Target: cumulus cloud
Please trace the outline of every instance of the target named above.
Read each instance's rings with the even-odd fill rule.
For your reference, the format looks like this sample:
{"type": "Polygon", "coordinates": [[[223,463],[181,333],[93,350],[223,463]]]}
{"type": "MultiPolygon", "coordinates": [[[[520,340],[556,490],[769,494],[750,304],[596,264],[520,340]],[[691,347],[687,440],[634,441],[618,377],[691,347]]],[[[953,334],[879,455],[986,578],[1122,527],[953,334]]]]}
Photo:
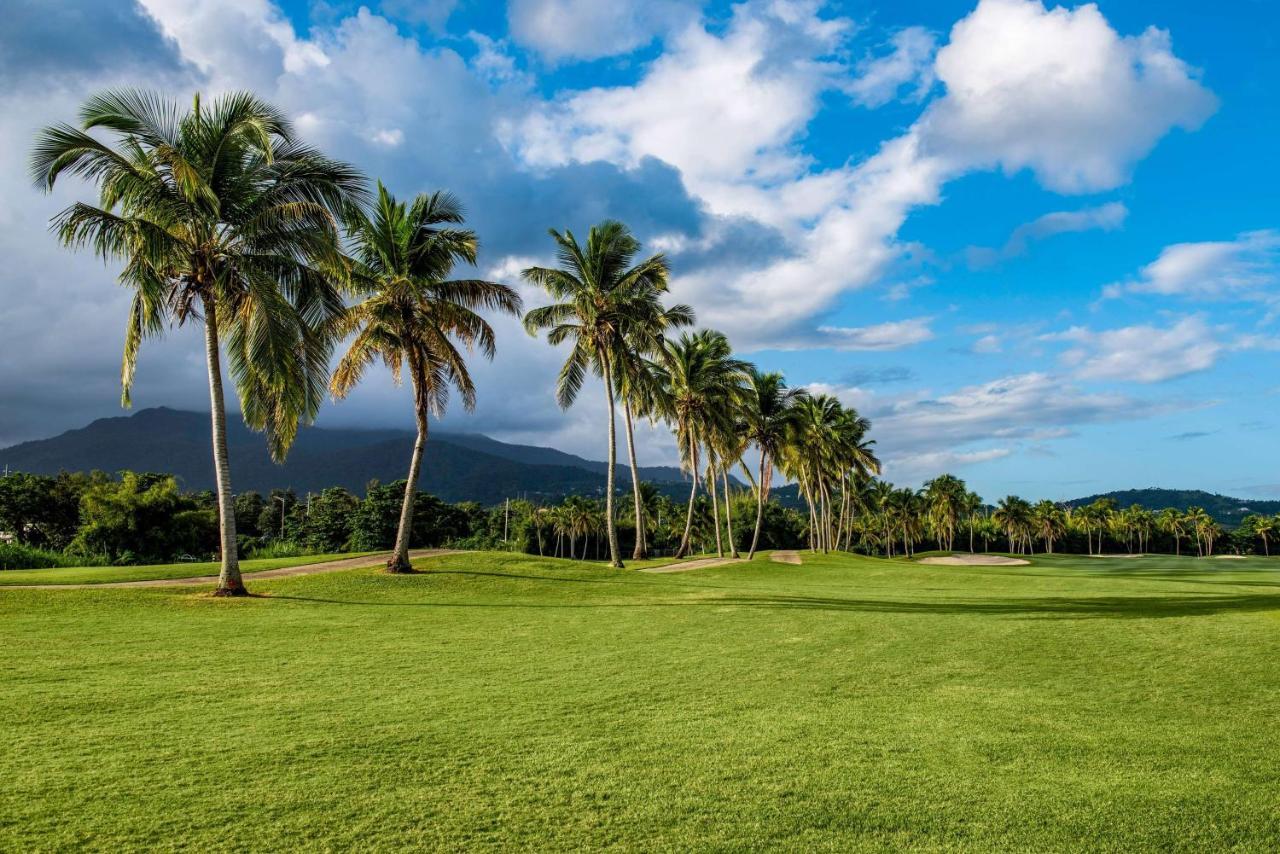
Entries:
{"type": "Polygon", "coordinates": [[[1093,192],[1124,184],[1133,166],[1172,128],[1195,129],[1216,109],[1216,98],[1198,82],[1195,71],[1173,53],[1169,33],[1150,27],[1138,36],[1120,36],[1094,5],[1046,10],[1040,0],[982,0],[974,12],[953,27],[948,44],[939,50],[934,69],[947,94],[931,106],[921,126],[928,148],[971,168],[999,167],[1010,173],[1029,168],[1046,188],[1068,193],[1093,192]]]}
{"type": "Polygon", "coordinates": [[[1041,336],[1041,340],[1069,342],[1073,346],[1061,355],[1062,362],[1073,369],[1075,376],[1082,379],[1117,380],[1147,383],[1159,382],[1210,368],[1227,348],[1217,337],[1218,330],[1212,328],[1200,317],[1194,315],[1165,328],[1148,325],[1136,325],[1100,331],[1079,327],[1041,336]]]}
{"type": "Polygon", "coordinates": [[[1280,280],[1280,233],[1271,229],[1242,233],[1233,240],[1178,243],[1165,247],[1154,261],[1142,268],[1136,278],[1106,286],[1103,297],[1114,298],[1127,293],[1183,297],[1193,299],[1214,299],[1229,298],[1262,301],[1276,300],[1275,286],[1280,280]]]}
{"type": "MultiPolygon", "coordinates": [[[[838,168],[815,170],[799,144],[826,91],[847,91],[872,70],[851,68],[843,60],[856,27],[847,18],[825,17],[815,2],[741,3],[722,30],[691,23],[668,42],[666,50],[634,84],[561,94],[505,125],[504,138],[523,161],[535,167],[598,159],[627,164],[648,155],[676,166],[690,190],[713,214],[751,217],[780,231],[792,246],[788,256],[735,275],[680,273],[678,283],[708,321],[733,333],[751,347],[812,336],[814,346],[828,346],[825,335],[812,335],[812,321],[844,293],[877,282],[907,253],[897,234],[913,209],[939,202],[944,184],[976,170],[1032,171],[1043,186],[1059,192],[1097,191],[1119,185],[1158,139],[1176,127],[1195,128],[1215,109],[1216,100],[1172,49],[1168,34],[1152,28],[1137,36],[1120,36],[1094,6],[1047,10],[1039,0],[985,0],[954,27],[932,66],[943,90],[904,135],[885,141],[871,157],[838,168]],[[757,320],[766,313],[773,321],[765,329],[757,320]]],[[[1087,225],[1066,214],[1039,224],[1018,239],[1087,225]]],[[[1115,222],[1121,208],[1093,211],[1091,228],[1115,222]]],[[[921,42],[919,31],[901,38],[921,42]]]]}
{"type": "Polygon", "coordinates": [[[936,45],[936,36],[923,27],[908,27],[894,34],[890,41],[891,52],[886,55],[867,58],[857,65],[856,75],[844,88],[856,102],[867,107],[881,106],[896,98],[903,87],[911,87],[907,98],[918,101],[924,98],[934,83],[933,56],[936,45]]]}
{"type": "Polygon", "coordinates": [[[701,3],[696,0],[620,0],[604,3],[593,0],[510,0],[508,7],[508,22],[511,34],[516,41],[536,51],[549,61],[588,60],[628,53],[658,36],[697,16],[701,3]]]}

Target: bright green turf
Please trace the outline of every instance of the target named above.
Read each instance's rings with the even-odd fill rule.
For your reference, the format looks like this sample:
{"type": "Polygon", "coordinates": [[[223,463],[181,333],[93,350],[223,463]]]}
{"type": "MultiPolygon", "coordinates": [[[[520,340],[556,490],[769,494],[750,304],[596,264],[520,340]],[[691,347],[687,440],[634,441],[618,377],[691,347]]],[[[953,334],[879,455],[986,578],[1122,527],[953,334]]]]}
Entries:
{"type": "MultiPolygon", "coordinates": [[[[215,562],[190,562],[159,565],[68,567],[41,569],[0,571],[0,586],[40,584],[89,584],[181,578],[214,575],[219,572],[220,564],[215,562]]],[[[363,556],[370,553],[344,553],[247,560],[241,561],[241,572],[249,573],[363,556]]]]}
{"type": "Polygon", "coordinates": [[[425,573],[400,577],[364,570],[258,582],[269,598],[218,600],[186,590],[0,591],[0,849],[519,849],[742,850],[959,849],[982,850],[1277,850],[1280,843],[1280,562],[1050,559],[1031,567],[932,567],[867,559],[808,557],[801,567],[758,562],[662,576],[491,553],[420,561],[425,573]]]}

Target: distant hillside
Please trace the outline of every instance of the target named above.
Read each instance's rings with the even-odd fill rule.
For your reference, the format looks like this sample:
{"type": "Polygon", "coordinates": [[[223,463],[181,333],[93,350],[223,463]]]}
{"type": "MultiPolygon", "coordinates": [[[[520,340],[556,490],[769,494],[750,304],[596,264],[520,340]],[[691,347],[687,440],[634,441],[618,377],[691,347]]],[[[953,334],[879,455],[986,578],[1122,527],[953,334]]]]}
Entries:
{"type": "MultiPolygon", "coordinates": [[[[0,467],[51,475],[59,471],[130,470],[174,473],[189,491],[213,488],[208,414],[154,407],[126,417],[105,418],[52,438],[24,443],[0,450],[0,467]]],[[[603,494],[607,465],[551,449],[503,443],[478,434],[433,433],[427,447],[421,487],[449,501],[471,500],[492,504],[510,496],[552,501],[568,494],[603,494]]],[[[339,485],[361,494],[371,478],[386,482],[403,478],[414,437],[409,431],[312,428],[302,430],[284,466],[271,462],[263,437],[248,430],[236,417],[228,419],[228,435],[233,487],[238,491],[292,488],[302,493],[339,485]]],[[[664,492],[683,493],[681,471],[667,467],[645,467],[640,478],[661,484],[664,492]]],[[[619,487],[630,487],[629,468],[618,466],[619,487]]]]}
{"type": "Polygon", "coordinates": [[[1230,526],[1238,525],[1243,517],[1253,513],[1268,515],[1280,514],[1280,500],[1263,500],[1235,498],[1199,490],[1179,490],[1156,488],[1115,491],[1072,500],[1064,503],[1070,506],[1079,506],[1091,503],[1100,498],[1113,499],[1119,507],[1127,507],[1136,504],[1151,510],[1158,510],[1171,507],[1181,510],[1194,506],[1202,507],[1220,523],[1230,526]]]}

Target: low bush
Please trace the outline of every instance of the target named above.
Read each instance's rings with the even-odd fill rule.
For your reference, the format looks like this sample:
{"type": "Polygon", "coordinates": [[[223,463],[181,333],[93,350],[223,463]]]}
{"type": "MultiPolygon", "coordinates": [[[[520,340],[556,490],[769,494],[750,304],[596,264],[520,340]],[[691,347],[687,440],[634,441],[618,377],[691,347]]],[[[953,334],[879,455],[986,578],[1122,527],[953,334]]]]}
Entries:
{"type": "Polygon", "coordinates": [[[286,540],[272,540],[267,542],[253,546],[248,552],[247,557],[255,559],[270,558],[279,558],[303,556],[311,552],[300,544],[286,540]]]}
{"type": "Polygon", "coordinates": [[[58,552],[49,551],[16,543],[0,543],[0,570],[49,568],[73,565],[77,562],[58,552]]]}

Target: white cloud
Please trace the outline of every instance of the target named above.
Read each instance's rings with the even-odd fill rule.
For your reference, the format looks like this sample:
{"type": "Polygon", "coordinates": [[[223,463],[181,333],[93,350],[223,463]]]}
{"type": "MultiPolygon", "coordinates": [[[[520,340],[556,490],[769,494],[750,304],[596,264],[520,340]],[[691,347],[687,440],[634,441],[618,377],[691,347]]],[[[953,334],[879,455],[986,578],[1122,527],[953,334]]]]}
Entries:
{"type": "Polygon", "coordinates": [[[1216,108],[1216,98],[1197,81],[1194,71],[1173,54],[1168,33],[1151,27],[1138,36],[1120,37],[1094,5],[1046,10],[1039,0],[982,0],[975,11],[953,27],[949,43],[938,51],[935,70],[947,94],[931,106],[921,125],[930,150],[944,154],[962,168],[1000,168],[1011,173],[1030,168],[1044,187],[1073,194],[1108,189],[1125,183],[1133,166],[1172,128],[1196,129],[1216,108]]]}
{"type": "Polygon", "coordinates": [[[1103,297],[1117,297],[1125,293],[1148,294],[1204,299],[1231,298],[1272,302],[1277,299],[1276,286],[1280,281],[1280,231],[1262,230],[1241,234],[1234,240],[1179,243],[1165,247],[1154,261],[1144,267],[1135,279],[1106,286],[1103,297]]]}
{"type": "Polygon", "coordinates": [[[922,482],[943,473],[949,473],[973,465],[1005,458],[1013,454],[1013,449],[1006,447],[996,447],[986,449],[962,452],[948,451],[937,451],[897,455],[884,465],[883,476],[911,482],[922,482]]]}
{"type": "Polygon", "coordinates": [[[933,58],[936,42],[934,34],[922,27],[909,27],[894,34],[891,40],[892,52],[884,56],[867,58],[857,65],[856,75],[844,88],[857,103],[870,107],[882,106],[897,97],[903,87],[910,86],[909,99],[918,101],[924,98],[934,83],[933,58]]]}
{"type": "Polygon", "coordinates": [[[1180,401],[1146,401],[1123,394],[1084,391],[1064,377],[1041,372],[1031,372],[1008,376],[934,396],[926,392],[882,396],[861,387],[838,387],[820,383],[808,384],[811,391],[832,394],[870,418],[879,453],[893,477],[918,482],[955,467],[999,459],[1031,444],[1069,437],[1078,426],[1146,418],[1191,405],[1180,401]]]}
{"type": "Polygon", "coordinates": [[[1056,211],[1045,214],[1014,229],[1004,246],[998,250],[981,247],[970,247],[967,253],[970,265],[977,267],[988,266],[1004,258],[1011,258],[1025,254],[1031,243],[1059,234],[1084,232],[1091,230],[1114,231],[1122,226],[1128,214],[1128,208],[1121,202],[1111,202],[1106,204],[1069,211],[1056,211]]]}
{"type": "Polygon", "coordinates": [[[1074,327],[1063,332],[1041,336],[1041,340],[1071,342],[1074,346],[1063,353],[1060,358],[1080,379],[1115,380],[1149,383],[1159,382],[1210,368],[1227,348],[1201,317],[1186,317],[1167,329],[1143,324],[1102,331],[1093,331],[1083,327],[1074,327]]]}
{"type": "MultiPolygon", "coordinates": [[[[822,171],[814,170],[799,144],[826,91],[847,90],[859,77],[842,62],[853,22],[822,16],[816,2],[739,4],[723,31],[692,24],[667,41],[666,50],[635,84],[564,94],[504,126],[504,140],[534,168],[597,159],[632,165],[654,156],[679,169],[687,187],[716,215],[754,218],[785,235],[793,251],[750,270],[677,273],[677,285],[709,323],[727,330],[749,348],[812,335],[809,323],[843,293],[877,282],[906,253],[896,236],[912,209],[938,203],[944,183],[978,169],[1031,170],[1044,186],[1064,193],[1116,187],[1159,138],[1175,127],[1194,128],[1214,109],[1215,100],[1171,49],[1167,34],[1152,28],[1136,37],[1121,37],[1093,6],[1047,10],[1039,0],[985,0],[955,27],[933,66],[945,90],[903,135],[885,142],[868,160],[822,171]]],[[[1066,213],[1034,226],[1042,232],[1087,227],[1066,213]]],[[[1106,227],[1122,213],[1119,206],[1093,210],[1089,227],[1106,227]]],[[[826,346],[824,336],[813,336],[814,345],[826,346]]]]}
{"type": "Polygon", "coordinates": [[[628,53],[697,16],[700,4],[694,0],[613,0],[607,3],[596,0],[511,0],[508,6],[508,23],[513,38],[519,43],[531,48],[551,62],[575,59],[586,60],[628,53]]]}
{"type": "MultiPolygon", "coordinates": [[[[819,326],[817,331],[823,337],[822,344],[839,350],[860,351],[889,351],[902,349],[934,339],[934,334],[930,326],[932,317],[919,317],[901,321],[888,322],[864,327],[819,326]]],[[[813,346],[813,342],[807,342],[808,346],[813,346]]]]}
{"type": "Polygon", "coordinates": [[[972,351],[976,353],[985,354],[994,354],[1002,352],[1002,345],[999,336],[992,334],[987,334],[976,340],[972,346],[972,351]]]}

